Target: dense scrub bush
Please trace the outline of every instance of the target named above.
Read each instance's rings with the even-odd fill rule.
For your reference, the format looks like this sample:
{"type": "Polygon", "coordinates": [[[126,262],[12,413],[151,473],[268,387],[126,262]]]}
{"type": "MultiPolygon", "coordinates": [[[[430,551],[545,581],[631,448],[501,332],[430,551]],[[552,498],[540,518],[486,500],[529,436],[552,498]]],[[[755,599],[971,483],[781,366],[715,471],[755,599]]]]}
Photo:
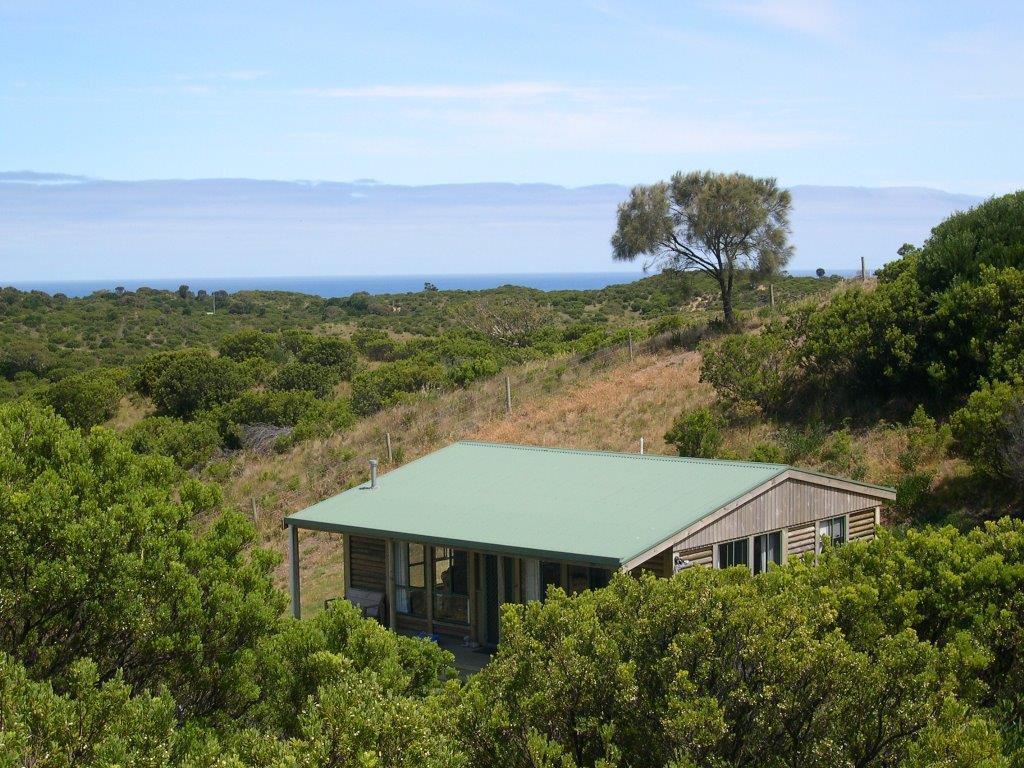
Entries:
{"type": "Polygon", "coordinates": [[[617,577],[608,589],[569,597],[555,588],[546,603],[503,608],[501,645],[496,659],[468,683],[458,724],[460,736],[473,766],[499,766],[540,764],[586,766],[726,766],[767,765],[836,766],[1006,765],[999,745],[1011,752],[1020,730],[1023,649],[1021,589],[1024,585],[1024,524],[1005,522],[964,536],[951,529],[883,535],[878,542],[826,550],[818,567],[802,561],[754,578],[743,572],[692,568],[671,579],[617,577]]]}
{"type": "Polygon", "coordinates": [[[719,342],[706,342],[702,346],[701,380],[711,384],[725,404],[740,414],[749,412],[752,408],[764,412],[779,412],[790,401],[797,378],[795,347],[787,330],[774,324],[759,334],[730,335],[719,342]]]}
{"type": "Polygon", "coordinates": [[[173,459],[178,466],[187,469],[205,464],[222,444],[222,438],[215,422],[209,418],[186,422],[174,417],[164,416],[151,416],[141,420],[124,431],[123,437],[136,453],[161,455],[173,459]]]}
{"type": "Polygon", "coordinates": [[[352,334],[352,341],[360,352],[370,360],[382,362],[396,360],[400,355],[400,344],[386,332],[377,329],[361,328],[352,334]]]}
{"type": "Polygon", "coordinates": [[[193,529],[193,515],[217,501],[217,495],[192,481],[178,485],[180,471],[166,458],[137,455],[110,431],[96,430],[83,436],[58,417],[26,406],[0,406],[0,630],[0,649],[24,664],[34,677],[65,680],[77,659],[91,657],[102,680],[119,673],[133,691],[167,686],[184,715],[230,715],[249,707],[255,694],[245,687],[254,642],[275,629],[284,602],[269,578],[277,557],[253,547],[254,530],[243,518],[226,513],[200,533],[193,529]]]}
{"type": "Polygon", "coordinates": [[[403,394],[434,386],[440,386],[444,379],[444,370],[440,364],[426,365],[414,360],[401,360],[391,363],[386,363],[375,369],[357,373],[352,379],[352,406],[355,413],[361,416],[370,415],[397,402],[403,394]]]}
{"type": "Polygon", "coordinates": [[[249,424],[264,423],[279,426],[292,426],[315,410],[320,402],[314,393],[305,390],[287,391],[269,390],[265,391],[247,391],[220,407],[216,415],[224,422],[236,424],[249,424]]]}
{"type": "Polygon", "coordinates": [[[117,407],[125,391],[127,380],[127,372],[122,370],[102,369],[64,378],[45,387],[39,394],[39,399],[51,407],[73,426],[87,429],[108,420],[116,413],[117,407]]]}
{"type": "Polygon", "coordinates": [[[723,442],[723,431],[726,425],[725,418],[708,407],[702,407],[680,414],[664,437],[665,441],[677,448],[679,455],[700,458],[717,458],[723,442]]]}
{"type": "Polygon", "coordinates": [[[152,387],[152,398],[160,414],[189,418],[199,410],[205,410],[234,398],[251,384],[251,380],[242,366],[228,358],[217,358],[200,351],[177,354],[166,363],[152,387]]]}
{"type": "Polygon", "coordinates": [[[341,378],[335,369],[316,363],[308,363],[295,361],[281,366],[270,379],[268,383],[272,389],[284,391],[303,391],[311,393],[317,397],[326,397],[341,378]]]}
{"type": "Polygon", "coordinates": [[[22,665],[0,651],[0,765],[45,768],[76,768],[80,766],[138,766],[142,768],[161,768],[169,763],[174,748],[176,720],[173,699],[166,694],[154,696],[147,694],[132,696],[131,688],[116,676],[101,682],[96,666],[87,659],[74,662],[70,667],[63,694],[55,692],[50,683],[33,681],[22,665]]]}
{"type": "Polygon", "coordinates": [[[279,338],[272,334],[264,332],[254,328],[248,328],[223,337],[220,341],[218,348],[220,355],[240,362],[249,359],[280,360],[283,351],[279,338]]]}
{"type": "Polygon", "coordinates": [[[29,372],[39,377],[49,368],[50,356],[44,347],[34,342],[16,341],[5,345],[0,351],[0,377],[12,379],[20,372],[29,372]]]}
{"type": "Polygon", "coordinates": [[[345,339],[335,336],[312,336],[303,342],[297,356],[300,363],[315,364],[333,369],[338,377],[343,380],[349,380],[356,369],[357,359],[357,351],[353,343],[345,339]]]}
{"type": "Polygon", "coordinates": [[[1010,435],[1010,420],[1013,414],[1024,402],[1024,384],[1019,379],[1012,382],[998,381],[984,381],[968,398],[966,404],[952,415],[951,421],[952,433],[956,440],[956,450],[970,461],[979,473],[990,478],[1007,477],[1009,468],[1004,461],[1004,451],[1010,435]]]}

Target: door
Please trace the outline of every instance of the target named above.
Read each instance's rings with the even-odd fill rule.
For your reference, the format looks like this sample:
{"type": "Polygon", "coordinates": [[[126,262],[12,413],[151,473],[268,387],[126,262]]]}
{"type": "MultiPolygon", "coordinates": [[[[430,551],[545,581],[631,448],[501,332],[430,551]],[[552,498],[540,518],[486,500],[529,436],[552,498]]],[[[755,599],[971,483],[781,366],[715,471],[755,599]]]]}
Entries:
{"type": "Polygon", "coordinates": [[[499,601],[500,587],[498,577],[497,557],[493,555],[484,555],[484,611],[485,615],[483,643],[488,646],[497,646],[499,637],[499,612],[500,606],[499,601]]]}

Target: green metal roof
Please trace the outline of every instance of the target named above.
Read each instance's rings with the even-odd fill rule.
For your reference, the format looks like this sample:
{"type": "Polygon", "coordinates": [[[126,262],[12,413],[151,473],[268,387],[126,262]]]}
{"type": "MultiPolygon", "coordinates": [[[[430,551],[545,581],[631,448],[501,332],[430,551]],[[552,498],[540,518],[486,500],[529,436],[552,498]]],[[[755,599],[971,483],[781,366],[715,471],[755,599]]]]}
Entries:
{"type": "Polygon", "coordinates": [[[426,541],[445,545],[618,567],[721,507],[788,470],[787,465],[586,451],[460,441],[380,476],[377,490],[363,484],[287,517],[284,522],[300,527],[426,541]]]}

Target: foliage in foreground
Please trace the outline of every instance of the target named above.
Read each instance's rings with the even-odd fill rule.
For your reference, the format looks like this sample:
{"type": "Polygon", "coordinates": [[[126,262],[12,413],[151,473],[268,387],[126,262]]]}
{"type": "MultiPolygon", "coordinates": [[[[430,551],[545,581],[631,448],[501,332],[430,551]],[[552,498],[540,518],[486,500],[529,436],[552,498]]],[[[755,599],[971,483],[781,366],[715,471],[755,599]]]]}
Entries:
{"type": "Polygon", "coordinates": [[[282,618],[283,599],[267,572],[273,558],[251,546],[251,526],[235,514],[217,512],[217,493],[186,478],[166,459],[135,455],[115,434],[99,428],[85,435],[46,409],[7,405],[0,412],[0,765],[474,766],[833,766],[1020,765],[1024,708],[1024,523],[1006,520],[963,535],[950,528],[888,533],[875,542],[826,550],[817,566],[801,560],[753,579],[744,571],[689,570],[670,580],[618,576],[608,588],[571,597],[554,589],[546,602],[504,608],[502,650],[484,672],[462,685],[452,679],[451,656],[427,641],[395,636],[342,602],[306,622],[282,618]]]}
{"type": "Polygon", "coordinates": [[[803,560],[756,578],[739,569],[726,572],[694,568],[670,580],[617,577],[609,588],[571,598],[556,590],[544,604],[505,608],[502,645],[496,659],[469,683],[463,697],[460,736],[474,765],[785,766],[1003,765],[1003,753],[1021,749],[1024,675],[1024,524],[1007,521],[964,536],[949,528],[887,535],[870,545],[855,544],[826,552],[818,566],[803,560]]]}

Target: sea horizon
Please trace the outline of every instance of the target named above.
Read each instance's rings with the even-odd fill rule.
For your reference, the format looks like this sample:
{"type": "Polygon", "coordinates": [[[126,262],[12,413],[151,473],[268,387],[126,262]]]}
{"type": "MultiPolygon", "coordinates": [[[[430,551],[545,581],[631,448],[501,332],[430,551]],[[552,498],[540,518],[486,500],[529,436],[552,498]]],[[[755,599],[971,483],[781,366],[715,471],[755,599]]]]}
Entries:
{"type": "MultiPolygon", "coordinates": [[[[194,292],[204,289],[207,293],[222,290],[232,293],[244,291],[284,291],[337,299],[363,291],[372,295],[422,292],[426,283],[431,283],[441,290],[485,290],[507,285],[513,285],[546,291],[569,290],[594,290],[635,281],[654,274],[628,271],[605,271],[601,272],[554,272],[443,274],[297,276],[260,276],[59,280],[38,279],[4,282],[2,286],[24,291],[39,291],[52,295],[60,293],[74,299],[123,286],[128,292],[144,288],[175,291],[180,285],[186,285],[194,292]]],[[[814,276],[813,270],[792,270],[787,273],[796,276],[814,276]]],[[[851,276],[856,270],[829,270],[830,275],[851,276]]]]}

